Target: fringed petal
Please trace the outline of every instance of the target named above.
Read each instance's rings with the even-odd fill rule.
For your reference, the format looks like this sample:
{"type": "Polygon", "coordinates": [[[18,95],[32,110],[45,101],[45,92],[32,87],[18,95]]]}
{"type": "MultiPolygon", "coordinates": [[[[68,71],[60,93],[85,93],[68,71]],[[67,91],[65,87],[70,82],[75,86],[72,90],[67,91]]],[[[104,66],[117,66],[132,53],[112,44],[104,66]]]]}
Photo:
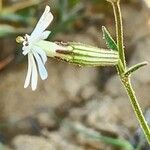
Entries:
{"type": "Polygon", "coordinates": [[[37,63],[40,76],[42,80],[45,80],[48,76],[47,70],[46,69],[39,55],[35,52],[33,52],[35,59],[37,63]]]}
{"type": "Polygon", "coordinates": [[[33,66],[31,59],[31,55],[33,55],[29,53],[28,56],[28,69],[25,81],[24,86],[24,88],[27,88],[29,86],[32,72],[32,64],[33,66]]]}
{"type": "Polygon", "coordinates": [[[47,60],[47,57],[45,51],[43,51],[40,47],[36,46],[34,48],[35,53],[36,51],[42,59],[43,63],[45,64],[47,60]]]}
{"type": "Polygon", "coordinates": [[[31,82],[31,86],[33,91],[36,90],[38,78],[37,68],[34,57],[32,56],[34,55],[31,55],[32,67],[32,73],[31,82]]]}

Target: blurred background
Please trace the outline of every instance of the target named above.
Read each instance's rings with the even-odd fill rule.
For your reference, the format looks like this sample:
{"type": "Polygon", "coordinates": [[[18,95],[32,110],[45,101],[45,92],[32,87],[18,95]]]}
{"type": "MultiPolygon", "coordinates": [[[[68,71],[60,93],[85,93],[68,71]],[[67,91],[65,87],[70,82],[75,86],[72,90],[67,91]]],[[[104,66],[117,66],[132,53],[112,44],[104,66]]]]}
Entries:
{"type": "MultiPolygon", "coordinates": [[[[85,43],[100,47],[107,48],[102,38],[101,26],[106,26],[115,39],[115,31],[113,11],[111,5],[104,0],[0,0],[0,150],[93,150],[150,150],[136,120],[134,113],[129,102],[129,100],[116,74],[115,68],[108,67],[104,68],[94,67],[96,68],[86,68],[76,66],[52,59],[49,59],[46,66],[48,71],[49,76],[47,80],[38,82],[38,88],[34,93],[30,88],[26,89],[23,88],[25,78],[27,70],[27,59],[23,57],[22,52],[21,45],[15,43],[16,36],[32,32],[46,5],[50,5],[54,18],[52,24],[48,27],[52,32],[48,40],[55,41],[73,41],[85,43]]],[[[150,61],[150,0],[121,0],[121,6],[123,17],[127,62],[129,66],[145,60],[150,61]]],[[[132,81],[135,87],[139,102],[143,110],[148,121],[150,122],[150,113],[149,109],[150,101],[150,66],[147,66],[134,74],[132,81]]]]}

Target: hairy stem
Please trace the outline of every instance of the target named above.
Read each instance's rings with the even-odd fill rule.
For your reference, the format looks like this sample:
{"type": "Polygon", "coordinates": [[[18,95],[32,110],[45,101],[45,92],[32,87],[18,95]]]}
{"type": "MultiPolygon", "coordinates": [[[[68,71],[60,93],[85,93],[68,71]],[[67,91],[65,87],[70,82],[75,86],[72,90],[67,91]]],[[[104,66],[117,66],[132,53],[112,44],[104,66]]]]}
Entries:
{"type": "Polygon", "coordinates": [[[119,55],[120,59],[122,62],[124,68],[126,68],[126,64],[124,51],[123,38],[123,28],[122,21],[122,17],[120,9],[120,2],[118,1],[113,3],[112,2],[115,17],[116,29],[117,43],[119,51],[119,55]]]}
{"type": "Polygon", "coordinates": [[[144,134],[145,134],[148,141],[150,144],[150,129],[145,119],[139,104],[137,100],[136,96],[131,84],[130,79],[129,77],[124,77],[126,78],[121,78],[122,80],[122,82],[126,90],[128,95],[133,108],[137,118],[139,122],[141,127],[143,130],[144,134]]]}
{"type": "Polygon", "coordinates": [[[121,80],[126,90],[130,100],[132,106],[137,118],[144,133],[150,145],[150,129],[145,119],[139,104],[135,95],[135,93],[132,87],[130,80],[130,76],[126,76],[124,75],[126,71],[126,64],[124,50],[123,32],[122,19],[122,17],[120,9],[120,0],[115,0],[117,1],[110,1],[112,4],[114,12],[115,18],[116,28],[117,44],[119,52],[120,63],[118,63],[117,70],[121,80]]]}

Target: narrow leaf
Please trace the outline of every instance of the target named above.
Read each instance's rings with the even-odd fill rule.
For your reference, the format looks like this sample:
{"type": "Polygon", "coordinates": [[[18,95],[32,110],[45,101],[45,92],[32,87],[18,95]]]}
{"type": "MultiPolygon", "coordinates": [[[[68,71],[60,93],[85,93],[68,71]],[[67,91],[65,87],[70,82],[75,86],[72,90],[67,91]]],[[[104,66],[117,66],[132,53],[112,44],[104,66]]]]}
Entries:
{"type": "Polygon", "coordinates": [[[142,62],[135,65],[128,69],[124,74],[124,75],[128,76],[142,67],[148,64],[148,62],[144,61],[146,62],[142,62]]]}
{"type": "Polygon", "coordinates": [[[114,51],[118,51],[118,48],[116,43],[111,36],[107,29],[103,26],[102,25],[103,37],[106,43],[108,48],[114,50],[114,51]]]}

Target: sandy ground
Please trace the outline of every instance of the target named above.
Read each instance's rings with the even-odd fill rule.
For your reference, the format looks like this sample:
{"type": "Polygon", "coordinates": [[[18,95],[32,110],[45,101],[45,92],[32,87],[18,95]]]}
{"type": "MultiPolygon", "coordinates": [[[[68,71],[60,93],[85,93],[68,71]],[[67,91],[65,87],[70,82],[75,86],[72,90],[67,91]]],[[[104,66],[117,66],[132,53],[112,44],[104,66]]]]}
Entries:
{"type": "MultiPolygon", "coordinates": [[[[26,74],[27,66],[25,62],[12,65],[0,73],[0,121],[7,124],[2,125],[0,137],[5,145],[0,145],[2,149],[15,150],[87,150],[115,150],[115,148],[102,142],[93,139],[86,136],[78,131],[76,130],[88,128],[94,130],[102,134],[110,136],[125,138],[129,140],[132,139],[138,124],[126,94],[117,76],[112,69],[90,68],[85,68],[71,65],[63,62],[59,62],[55,60],[49,59],[47,65],[49,77],[46,81],[39,81],[38,88],[34,93],[29,89],[23,89],[24,79],[26,74]]],[[[128,58],[128,64],[129,66],[145,60],[150,61],[150,21],[149,12],[141,8],[132,7],[128,5],[123,5],[123,17],[125,32],[126,54],[128,58]]],[[[139,102],[143,110],[150,105],[150,96],[149,92],[150,88],[150,65],[133,74],[133,84],[135,85],[135,89],[139,98],[139,102]]],[[[101,45],[104,46],[104,42],[100,39],[101,33],[93,24],[81,32],[69,34],[59,34],[56,39],[68,40],[91,44],[97,46],[101,45]]],[[[113,33],[114,28],[107,19],[105,22],[113,33]]]]}

